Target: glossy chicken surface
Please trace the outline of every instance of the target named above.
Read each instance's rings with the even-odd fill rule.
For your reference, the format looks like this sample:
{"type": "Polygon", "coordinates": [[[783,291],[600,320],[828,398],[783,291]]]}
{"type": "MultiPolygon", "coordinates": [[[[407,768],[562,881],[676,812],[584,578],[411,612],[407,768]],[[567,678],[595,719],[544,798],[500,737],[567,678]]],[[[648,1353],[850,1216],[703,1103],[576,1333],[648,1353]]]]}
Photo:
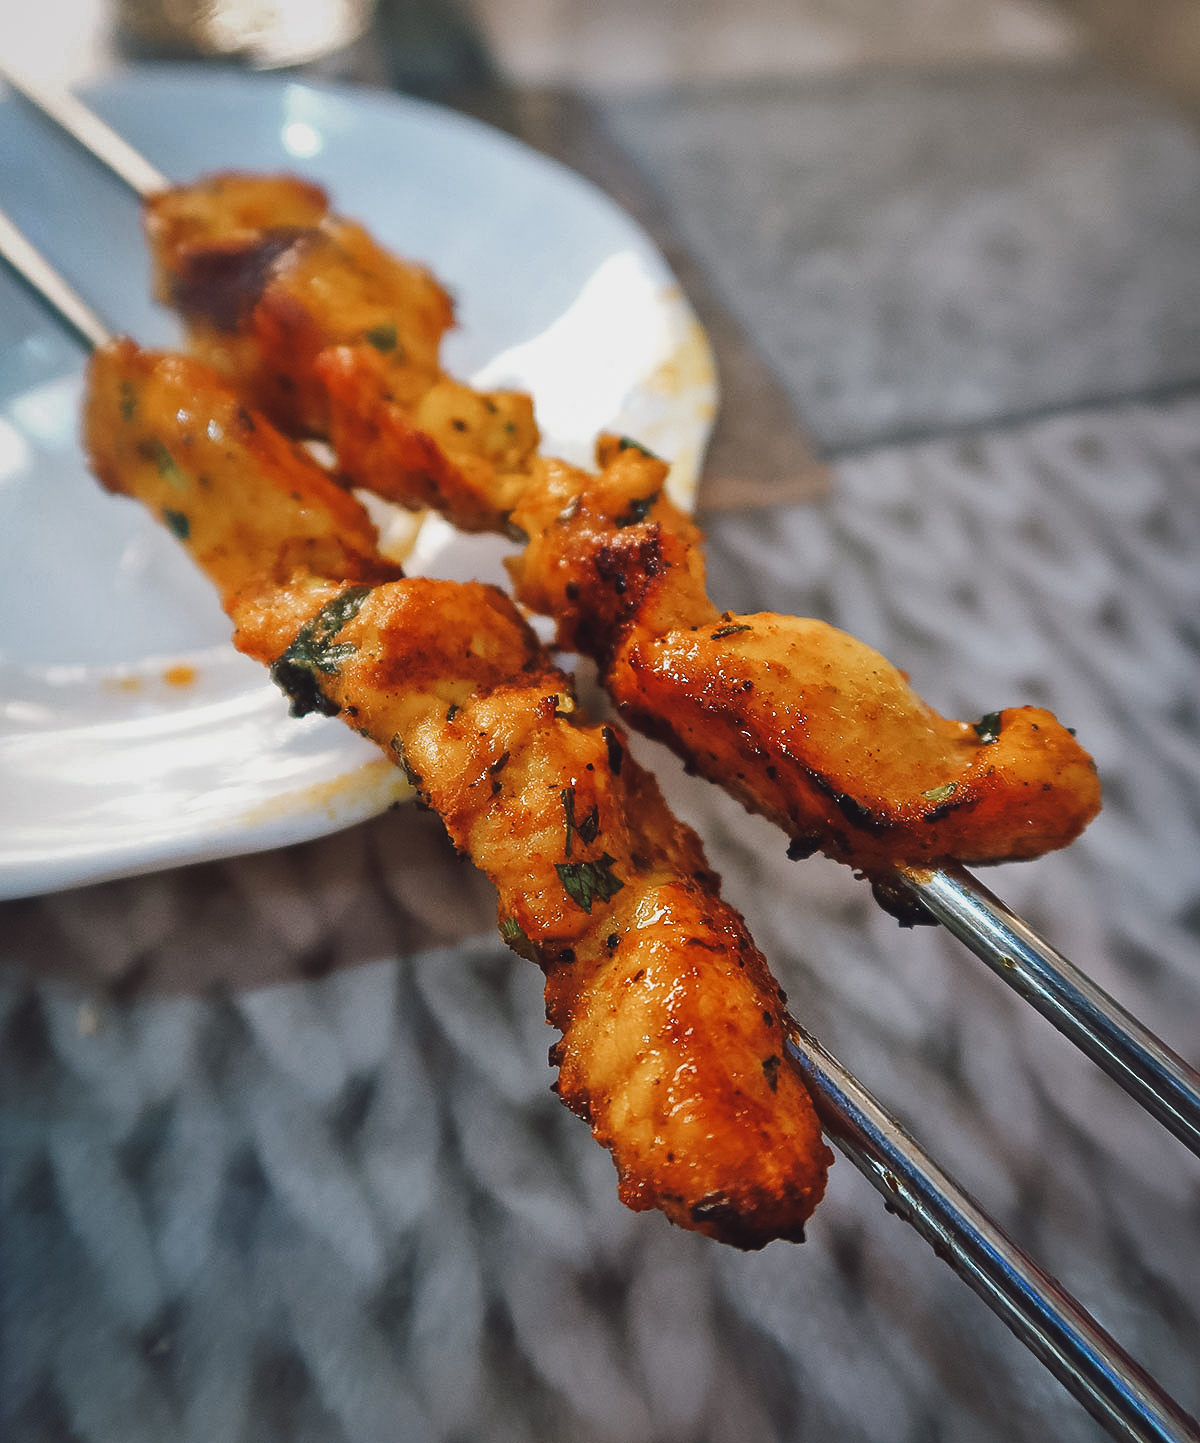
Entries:
{"type": "Polygon", "coordinates": [[[656,496],[664,468],[633,446],[602,445],[603,470],[596,477],[550,462],[545,493],[573,496],[553,513],[540,498],[517,508],[512,518],[535,538],[513,567],[519,600],[559,618],[559,641],[597,657],[609,692],[631,724],[669,744],[690,766],[787,831],[795,858],[820,850],[884,882],[897,866],[1029,859],[1072,841],[1099,809],[1100,793],[1093,763],[1074,738],[1049,712],[1031,707],[1009,709],[968,723],[943,718],[913,691],[903,674],[874,649],[824,622],[769,613],[745,616],[717,612],[705,592],[702,559],[693,525],[656,496]],[[643,508],[639,498],[650,498],[644,521],[629,519],[643,508]]]}
{"type": "MultiPolygon", "coordinates": [[[[528,541],[511,568],[519,602],[557,619],[559,645],[595,657],[613,700],[630,723],[669,744],[696,770],[784,828],[794,857],[820,850],[884,883],[897,866],[1026,859],[1070,843],[1100,808],[1099,785],[1089,756],[1052,714],[1025,706],[996,711],[971,724],[942,718],[910,689],[902,673],[872,649],[822,622],[767,614],[744,618],[719,612],[706,593],[699,531],[661,494],[667,467],[634,444],[609,437],[600,447],[596,475],[538,455],[532,419],[516,425],[513,398],[479,396],[440,373],[421,394],[394,379],[407,366],[367,345],[334,322],[341,314],[315,304],[318,272],[328,297],[349,286],[354,265],[313,244],[301,262],[271,262],[256,295],[242,288],[229,344],[246,347],[246,369],[276,374],[258,389],[280,423],[331,440],[346,481],[412,508],[435,507],[464,530],[495,529],[528,541]],[[271,340],[282,314],[303,342],[281,351],[271,340]],[[302,414],[271,396],[284,387],[310,398],[302,414]]],[[[217,178],[154,201],[147,223],[163,290],[191,319],[218,314],[220,301],[188,305],[192,280],[240,234],[251,203],[231,201],[225,191],[253,193],[253,177],[217,178]],[[203,216],[180,246],[162,219],[177,210],[203,216]]],[[[286,207],[236,242],[246,254],[273,254],[292,218],[286,207]]],[[[434,376],[435,328],[427,328],[421,375],[434,376]]],[[[398,286],[378,303],[400,318],[405,287],[398,286]]],[[[310,226],[323,235],[349,225],[325,213],[310,226]]],[[[280,180],[262,180],[263,214],[280,180]]],[[[376,248],[371,263],[380,276],[391,262],[376,248]]]]}
{"type": "Polygon", "coordinates": [[[488,530],[502,525],[507,503],[539,442],[531,401],[520,392],[477,393],[441,371],[439,344],[453,320],[452,300],[425,268],[392,257],[360,226],[331,213],[322,190],[295,177],[224,174],[156,195],[147,202],[145,224],[160,300],[178,310],[186,322],[191,351],[232,382],[243,396],[295,435],[326,438],[331,428],[329,389],[323,372],[334,350],[373,395],[387,399],[388,423],[381,439],[367,425],[355,431],[353,471],[384,496],[393,486],[403,489],[410,505],[422,495],[452,497],[458,525],[464,529],[488,530]]]}
{"type": "Polygon", "coordinates": [[[457,844],[496,884],[501,936],[545,971],[547,1018],[562,1034],[552,1050],[560,1095],[613,1154],[622,1198],[634,1209],[659,1208],[676,1224],[741,1247],[759,1247],[774,1238],[798,1239],[824,1188],[828,1156],[804,1082],[785,1047],[786,1001],[737,913],[722,898],[697,836],[671,815],[653,778],[635,764],[617,727],[584,725],[575,717],[570,685],[507,596],[485,585],[406,577],[375,553],[371,526],[361,507],[198,362],[115,343],[96,354],[91,365],[84,428],[91,464],[105,486],[140,500],[169,527],[216,582],[241,649],[268,665],[297,712],[336,715],[375,741],[401,766],[457,844]]]}

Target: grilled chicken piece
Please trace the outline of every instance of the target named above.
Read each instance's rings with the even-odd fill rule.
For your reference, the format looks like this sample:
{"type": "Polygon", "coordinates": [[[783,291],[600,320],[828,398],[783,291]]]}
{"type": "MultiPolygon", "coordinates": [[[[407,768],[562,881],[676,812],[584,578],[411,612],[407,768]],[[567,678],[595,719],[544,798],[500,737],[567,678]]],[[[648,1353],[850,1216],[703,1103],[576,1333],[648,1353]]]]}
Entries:
{"type": "MultiPolygon", "coordinates": [[[[183,315],[192,352],[232,382],[248,401],[296,436],[327,437],[330,427],[328,391],[315,363],[330,347],[345,347],[357,371],[394,409],[382,461],[387,474],[399,474],[411,505],[424,487],[432,497],[451,497],[460,528],[485,532],[499,527],[539,442],[530,397],[516,392],[477,393],[445,374],[439,364],[439,343],[454,319],[451,299],[426,269],[389,256],[360,226],[330,213],[324,191],[295,177],[225,174],[161,193],[146,201],[145,220],[159,299],[183,315]]],[[[357,439],[360,469],[367,466],[373,438],[365,431],[357,439]]]]}
{"type": "MultiPolygon", "coordinates": [[[[314,397],[303,420],[333,444],[346,480],[408,507],[435,507],[464,530],[497,529],[526,538],[529,545],[511,567],[520,602],[557,619],[559,645],[596,658],[605,685],[630,723],[670,744],[692,767],[786,830],[794,857],[821,850],[872,877],[882,895],[896,866],[1025,859],[1070,843],[1099,809],[1100,792],[1091,759],[1050,713],[1032,708],[1008,709],[971,724],[943,719],[911,691],[903,674],[870,648],[821,622],[768,614],[740,618],[719,613],[706,594],[700,532],[661,494],[667,468],[634,444],[607,437],[599,447],[597,476],[536,454],[536,432],[521,431],[507,450],[499,404],[441,376],[417,400],[392,380],[394,363],[360,340],[342,344],[328,311],[312,308],[319,275],[326,295],[337,295],[355,273],[353,265],[313,246],[300,263],[271,262],[254,300],[252,286],[242,289],[233,331],[291,391],[314,397]],[[269,341],[283,315],[296,338],[283,350],[269,341]],[[329,338],[322,350],[306,336],[329,338]]],[[[225,200],[224,188],[253,188],[253,180],[223,178],[153,201],[148,225],[164,290],[194,319],[219,313],[219,297],[189,308],[193,276],[205,273],[207,246],[219,253],[246,213],[225,200]],[[173,210],[205,210],[205,226],[188,231],[187,246],[167,242],[162,217],[173,210]]],[[[240,242],[246,254],[275,253],[270,225],[240,242]]],[[[370,320],[379,327],[388,304],[404,301],[400,288],[370,320]]],[[[319,233],[348,225],[324,215],[319,233]]],[[[286,426],[291,418],[284,404],[274,411],[286,426]]]]}
{"type": "Polygon", "coordinates": [[[697,836],[671,815],[653,779],[628,756],[620,729],[577,722],[568,679],[553,663],[510,599],[493,587],[407,577],[376,555],[370,525],[361,508],[260,418],[245,410],[211,371],[192,360],[148,353],[118,341],[92,358],[84,434],[94,471],[108,488],[142,500],[179,537],[218,586],[241,649],[268,665],[297,711],[339,715],[402,765],[423,799],[439,813],[455,843],[497,886],[501,935],[545,971],[548,1020],[563,1034],[552,1050],[560,1096],[614,1155],[622,1199],[634,1209],[660,1208],[674,1223],[740,1247],[758,1248],[774,1238],[798,1239],[824,1188],[829,1155],[801,1076],[783,1043],[789,1023],[785,1000],[738,914],[723,901],[697,836]]]}
{"type": "Polygon", "coordinates": [[[132,341],[116,341],[94,357],[84,419],[84,442],[93,472],[108,491],[136,496],[185,546],[216,586],[225,608],[244,587],[267,591],[302,573],[370,583],[401,577],[401,568],[378,555],[376,530],[361,505],[260,415],[253,414],[211,371],[189,357],[143,352],[132,341]]]}
{"type": "Polygon", "coordinates": [[[596,476],[546,462],[544,483],[511,517],[534,539],[512,565],[518,600],[557,617],[559,644],[595,656],[608,690],[629,723],[668,744],[693,768],[787,831],[794,858],[820,850],[885,884],[897,866],[935,865],[949,859],[977,863],[1029,859],[1072,841],[1099,809],[1099,786],[1091,759],[1051,713],[1030,706],[1001,711],[972,724],[942,718],[912,690],[903,674],[868,645],[823,622],[768,613],[744,616],[716,612],[705,591],[702,558],[694,525],[658,496],[666,468],[638,448],[607,438],[599,447],[604,469],[596,476]]]}

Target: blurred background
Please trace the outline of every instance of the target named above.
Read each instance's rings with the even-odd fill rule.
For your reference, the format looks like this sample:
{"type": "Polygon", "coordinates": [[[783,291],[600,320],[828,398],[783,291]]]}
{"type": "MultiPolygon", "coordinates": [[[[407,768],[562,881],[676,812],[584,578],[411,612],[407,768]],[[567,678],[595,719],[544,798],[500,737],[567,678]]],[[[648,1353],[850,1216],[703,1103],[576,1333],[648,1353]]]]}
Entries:
{"type": "MultiPolygon", "coordinates": [[[[1200,1054],[1200,7],[1181,0],[382,0],[373,11],[344,6],[274,54],[261,10],[245,4],[259,60],[291,59],[297,80],[396,89],[479,116],[579,169],[631,210],[674,266],[714,342],[724,401],[699,497],[718,604],[824,616],[881,648],[941,710],[965,717],[1025,701],[1052,706],[1098,757],[1106,812],[1073,849],[988,882],[1186,1057],[1200,1054]]],[[[0,1433],[18,1443],[277,1439],[295,1443],[785,1443],[1094,1443],[1103,1433],[842,1160],[805,1246],[741,1256],[619,1208],[610,1162],[551,1097],[538,975],[495,941],[488,889],[453,858],[432,821],[410,808],[304,846],[0,904],[0,1433]]],[[[780,838],[646,747],[679,811],[696,825],[798,1013],[998,1219],[1193,1411],[1200,1409],[1200,1179],[1196,1162],[941,932],[901,932],[851,876],[824,862],[787,863],[780,838]]],[[[40,80],[76,84],[190,52],[199,21],[181,0],[161,0],[161,29],[142,0],[45,0],[0,14],[0,57],[40,80]]]]}
{"type": "MultiPolygon", "coordinates": [[[[937,65],[1007,61],[1025,64],[1100,55],[1116,69],[1166,88],[1178,102],[1195,107],[1200,86],[1200,23],[1189,0],[1184,0],[935,0],[906,0],[893,6],[868,0],[759,0],[739,6],[706,0],[692,6],[667,0],[644,4],[566,0],[290,0],[48,0],[31,13],[5,15],[2,32],[7,61],[42,79],[70,81],[99,73],[137,46],[137,34],[165,49],[238,48],[233,36],[268,30],[308,30],[314,57],[338,52],[377,11],[376,64],[389,81],[428,85],[459,83],[481,64],[521,86],[567,84],[587,89],[629,89],[684,81],[814,75],[867,65],[937,65]],[[207,26],[225,40],[203,34],[207,26]]],[[[361,54],[332,61],[336,68],[370,70],[372,63],[361,54]]]]}

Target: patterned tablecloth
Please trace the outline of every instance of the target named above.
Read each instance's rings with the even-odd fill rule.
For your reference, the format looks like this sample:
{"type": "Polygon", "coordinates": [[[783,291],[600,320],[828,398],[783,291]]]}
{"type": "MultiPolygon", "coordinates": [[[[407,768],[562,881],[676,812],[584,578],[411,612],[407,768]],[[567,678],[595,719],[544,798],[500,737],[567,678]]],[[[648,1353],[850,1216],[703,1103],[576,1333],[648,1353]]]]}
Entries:
{"type": "MultiPolygon", "coordinates": [[[[843,1160],[804,1245],[741,1255],[619,1207],[611,1163],[552,1096],[538,974],[494,938],[487,887],[451,853],[433,818],[410,808],[306,846],[0,905],[0,1434],[17,1442],[287,1443],[772,1443],[1096,1440],[1099,1429],[843,1160]]],[[[1181,1053],[1200,1053],[1200,138],[1155,102],[1082,65],[1042,63],[701,86],[595,98],[597,116],[664,209],[722,311],[745,328],[830,459],[829,494],[815,502],[710,513],[711,588],[721,606],[822,615],[881,647],[939,708],[968,718],[1026,700],[1054,708],[1098,758],[1105,813],[1072,850],[987,881],[1181,1053]]],[[[781,837],[645,745],[677,807],[697,828],[804,1020],[1037,1259],[1052,1270],[1189,1409],[1200,1410],[1200,1165],[939,930],[900,931],[847,872],[819,860],[788,863],[781,837]]]]}

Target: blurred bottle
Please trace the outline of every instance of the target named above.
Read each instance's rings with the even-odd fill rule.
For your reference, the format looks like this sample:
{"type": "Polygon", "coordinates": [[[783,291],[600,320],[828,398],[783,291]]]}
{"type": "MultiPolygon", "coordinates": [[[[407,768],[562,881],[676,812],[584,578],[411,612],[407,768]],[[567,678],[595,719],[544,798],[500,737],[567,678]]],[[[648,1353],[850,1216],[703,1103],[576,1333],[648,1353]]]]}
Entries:
{"type": "Polygon", "coordinates": [[[127,51],[163,57],[226,58],[260,68],[301,66],[348,51],[371,27],[377,0],[116,0],[118,30],[127,51]]]}

